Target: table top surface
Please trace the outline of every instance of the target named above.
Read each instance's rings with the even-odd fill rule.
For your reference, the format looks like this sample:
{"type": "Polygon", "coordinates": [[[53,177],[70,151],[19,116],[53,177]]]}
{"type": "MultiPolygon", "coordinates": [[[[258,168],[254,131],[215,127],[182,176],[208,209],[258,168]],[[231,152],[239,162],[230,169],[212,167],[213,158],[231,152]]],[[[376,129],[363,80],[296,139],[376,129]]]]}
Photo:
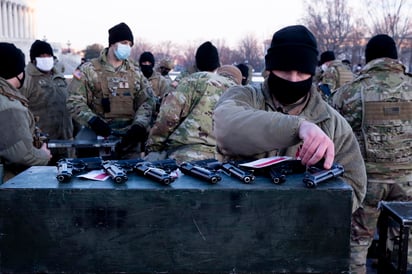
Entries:
{"type": "Polygon", "coordinates": [[[379,203],[382,210],[388,211],[391,216],[397,218],[399,222],[400,221],[401,221],[403,225],[408,225],[408,226],[412,225],[412,202],[403,202],[395,201],[389,202],[383,201],[379,203]]]}
{"type": "Polygon", "coordinates": [[[260,190],[264,191],[277,190],[287,190],[318,191],[340,191],[351,192],[352,188],[339,177],[330,179],[321,183],[315,188],[309,188],[302,182],[303,174],[297,174],[287,175],[285,183],[277,184],[272,183],[269,178],[262,176],[256,176],[256,179],[251,183],[247,184],[225,174],[221,174],[222,180],[215,184],[212,184],[178,172],[178,177],[175,181],[168,185],[164,185],[142,176],[132,173],[127,173],[128,179],[126,182],[119,184],[115,183],[109,178],[104,181],[98,181],[78,178],[75,174],[68,183],[60,183],[56,178],[57,172],[57,168],[52,166],[36,166],[30,168],[11,179],[0,186],[0,190],[15,189],[114,189],[118,190],[137,189],[143,190],[148,189],[174,190],[181,189],[196,189],[201,191],[218,190],[230,190],[234,189],[249,190],[260,190]]]}

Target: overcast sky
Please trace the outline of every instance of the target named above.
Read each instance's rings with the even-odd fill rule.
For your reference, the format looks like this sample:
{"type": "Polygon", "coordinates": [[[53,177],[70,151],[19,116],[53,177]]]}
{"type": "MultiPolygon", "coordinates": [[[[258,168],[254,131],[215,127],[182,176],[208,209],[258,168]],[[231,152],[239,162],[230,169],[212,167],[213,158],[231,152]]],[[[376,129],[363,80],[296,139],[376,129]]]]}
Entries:
{"type": "Polygon", "coordinates": [[[117,23],[124,22],[132,29],[135,39],[140,39],[153,44],[162,41],[169,41],[180,44],[209,40],[225,40],[228,46],[237,45],[243,36],[253,33],[258,40],[270,39],[275,31],[287,25],[298,24],[302,14],[303,0],[297,0],[278,1],[272,0],[176,0],[172,1],[164,0],[116,0],[112,1],[90,0],[72,0],[68,1],[44,0],[37,0],[37,39],[45,38],[50,42],[58,42],[66,44],[69,40],[73,47],[81,49],[94,43],[99,43],[107,47],[108,39],[108,29],[117,23]]]}

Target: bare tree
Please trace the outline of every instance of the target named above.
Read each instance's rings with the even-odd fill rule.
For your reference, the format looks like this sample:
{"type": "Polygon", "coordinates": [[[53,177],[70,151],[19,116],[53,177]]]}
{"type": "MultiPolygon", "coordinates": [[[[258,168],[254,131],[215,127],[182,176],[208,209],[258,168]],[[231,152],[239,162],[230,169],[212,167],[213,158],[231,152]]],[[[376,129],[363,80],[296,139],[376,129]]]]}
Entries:
{"type": "Polygon", "coordinates": [[[346,0],[306,0],[304,3],[306,10],[308,11],[306,17],[303,18],[303,21],[316,37],[318,42],[318,47],[320,51],[332,50],[336,54],[340,54],[344,52],[344,46],[347,39],[350,34],[352,29],[350,12],[346,0]]]}
{"type": "Polygon", "coordinates": [[[367,42],[367,38],[365,37],[365,33],[367,33],[367,28],[363,19],[364,18],[360,18],[355,19],[353,24],[352,29],[344,45],[346,57],[351,63],[355,66],[359,64],[364,64],[364,48],[367,42]]]}
{"type": "Polygon", "coordinates": [[[148,51],[152,52],[154,47],[152,44],[143,40],[139,40],[139,42],[135,42],[131,52],[130,59],[138,63],[139,58],[142,53],[146,51],[148,51]]]}
{"type": "Polygon", "coordinates": [[[251,65],[255,70],[255,71],[259,71],[263,69],[263,62],[264,64],[263,57],[264,53],[263,52],[263,47],[262,43],[258,41],[256,37],[252,34],[250,34],[245,36],[245,38],[240,41],[239,44],[238,49],[239,47],[239,53],[242,60],[238,60],[238,61],[247,63],[251,65]]]}
{"type": "Polygon", "coordinates": [[[167,57],[173,56],[177,55],[178,51],[176,46],[174,45],[172,41],[162,41],[154,47],[154,51],[152,52],[154,55],[156,60],[159,60],[155,62],[157,62],[167,57]]]}
{"type": "Polygon", "coordinates": [[[375,1],[367,0],[365,8],[368,12],[369,24],[371,36],[377,34],[383,33],[393,37],[396,42],[399,50],[409,41],[405,41],[412,38],[412,23],[410,19],[410,10],[412,6],[411,1],[403,0],[387,0],[375,1]]]}

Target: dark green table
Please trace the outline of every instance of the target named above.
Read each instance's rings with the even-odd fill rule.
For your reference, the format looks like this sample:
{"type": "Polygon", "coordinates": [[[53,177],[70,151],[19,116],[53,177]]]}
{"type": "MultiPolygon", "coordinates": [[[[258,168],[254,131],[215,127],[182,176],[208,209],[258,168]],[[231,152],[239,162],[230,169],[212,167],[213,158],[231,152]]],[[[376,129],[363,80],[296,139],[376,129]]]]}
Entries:
{"type": "Polygon", "coordinates": [[[340,179],[333,179],[315,189],[308,189],[302,182],[302,175],[291,175],[283,185],[272,184],[268,178],[258,177],[253,184],[245,184],[226,176],[215,186],[183,175],[168,187],[132,174],[124,185],[117,185],[109,180],[102,182],[83,180],[76,178],[66,184],[58,183],[55,177],[57,171],[55,167],[33,167],[0,186],[0,273],[19,273],[36,272],[59,273],[265,273],[346,273],[349,268],[350,238],[350,225],[352,189],[340,179]]]}

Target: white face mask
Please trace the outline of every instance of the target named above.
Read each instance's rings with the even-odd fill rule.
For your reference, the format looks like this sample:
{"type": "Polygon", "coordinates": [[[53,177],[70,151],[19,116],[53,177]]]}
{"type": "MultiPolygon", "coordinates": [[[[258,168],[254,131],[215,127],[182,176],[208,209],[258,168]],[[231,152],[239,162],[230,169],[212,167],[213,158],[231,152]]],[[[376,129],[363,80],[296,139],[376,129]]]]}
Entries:
{"type": "Polygon", "coordinates": [[[326,64],[322,64],[321,67],[322,70],[325,71],[327,70],[328,66],[326,64]]]}
{"type": "Polygon", "coordinates": [[[44,71],[49,71],[53,68],[54,64],[54,58],[52,57],[36,57],[36,66],[39,70],[44,71]]]}
{"type": "Polygon", "coordinates": [[[128,44],[124,44],[118,43],[116,49],[114,51],[115,56],[120,60],[125,60],[129,57],[131,52],[131,48],[128,44]]]}

